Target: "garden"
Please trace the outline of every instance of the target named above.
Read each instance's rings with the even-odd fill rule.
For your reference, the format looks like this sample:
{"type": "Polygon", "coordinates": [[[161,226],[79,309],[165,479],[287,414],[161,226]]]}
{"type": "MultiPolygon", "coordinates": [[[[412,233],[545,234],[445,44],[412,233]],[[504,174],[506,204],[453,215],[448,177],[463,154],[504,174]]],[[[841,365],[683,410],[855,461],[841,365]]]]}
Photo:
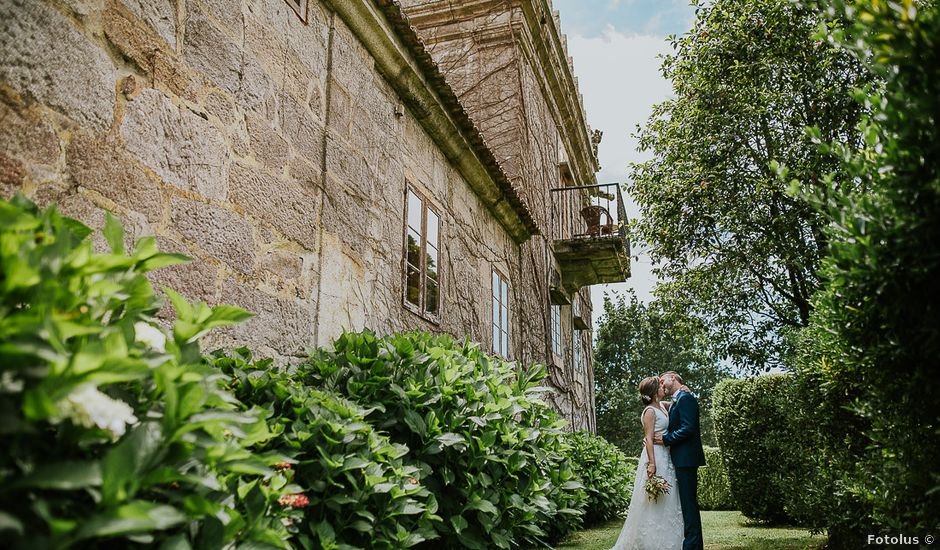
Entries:
{"type": "Polygon", "coordinates": [[[622,453],[594,435],[565,433],[559,416],[538,398],[545,369],[536,365],[520,371],[469,343],[420,333],[377,336],[368,332],[343,334],[330,349],[316,350],[304,363],[282,371],[245,349],[207,354],[198,345],[206,332],[247,319],[251,314],[239,308],[191,303],[171,289],[163,289],[174,311],[169,322],[158,317],[162,304],[146,276],[152,270],[187,261],[183,256],[158,252],[153,237],[142,238],[126,253],[121,223],[108,214],[103,232],[111,251],[96,254],[86,226],[20,196],[0,203],[0,257],[2,261],[2,393],[4,455],[0,469],[0,529],[12,548],[96,547],[112,544],[167,548],[223,548],[235,545],[284,548],[548,547],[586,522],[615,519],[626,505],[632,474],[622,453]]]}

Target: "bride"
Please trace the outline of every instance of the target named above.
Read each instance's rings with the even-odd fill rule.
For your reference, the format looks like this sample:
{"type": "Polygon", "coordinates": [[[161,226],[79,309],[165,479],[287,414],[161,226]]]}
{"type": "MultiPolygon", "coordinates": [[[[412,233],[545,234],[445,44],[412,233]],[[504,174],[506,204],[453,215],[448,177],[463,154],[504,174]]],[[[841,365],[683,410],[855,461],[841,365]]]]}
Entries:
{"type": "Polygon", "coordinates": [[[668,410],[661,401],[666,393],[658,376],[645,378],[639,385],[640,396],[646,406],[640,416],[644,431],[644,450],[641,454],[636,473],[633,493],[624,525],[616,544],[612,550],[662,550],[681,549],[683,542],[683,521],[677,489],[676,475],[668,448],[662,445],[653,445],[654,432],[666,433],[668,424],[668,410]],[[666,480],[672,489],[654,501],[649,500],[645,488],[647,478],[656,474],[666,480]]]}

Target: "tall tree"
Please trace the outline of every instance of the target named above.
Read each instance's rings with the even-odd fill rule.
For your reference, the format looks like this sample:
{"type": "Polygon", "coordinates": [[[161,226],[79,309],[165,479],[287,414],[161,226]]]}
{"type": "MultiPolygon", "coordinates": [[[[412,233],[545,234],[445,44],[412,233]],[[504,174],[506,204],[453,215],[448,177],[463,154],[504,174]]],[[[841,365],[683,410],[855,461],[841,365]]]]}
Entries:
{"type": "Polygon", "coordinates": [[[703,436],[706,443],[714,441],[710,427],[710,402],[712,389],[716,383],[730,374],[703,349],[701,338],[704,333],[703,327],[695,320],[673,313],[666,312],[655,302],[648,305],[639,302],[633,293],[629,292],[629,302],[625,295],[605,296],[604,311],[598,326],[594,365],[596,402],[597,433],[630,454],[639,454],[643,435],[639,419],[643,408],[637,386],[643,378],[671,370],[678,372],[686,383],[699,398],[703,436]]]}
{"type": "Polygon", "coordinates": [[[823,141],[858,143],[857,123],[862,110],[849,93],[871,78],[851,55],[814,36],[824,17],[810,7],[779,0],[695,0],[697,18],[692,31],[672,41],[675,53],[664,57],[663,74],[673,82],[674,97],[656,106],[645,128],[639,129],[640,149],[653,153],[650,161],[634,166],[633,182],[627,187],[643,213],[635,228],[635,236],[647,245],[663,282],[658,289],[660,299],[678,310],[691,312],[709,325],[716,351],[743,367],[759,369],[783,365],[790,352],[789,336],[808,324],[812,308],[810,297],[817,288],[820,257],[825,253],[827,217],[801,199],[785,194],[786,184],[777,176],[776,163],[788,166],[790,176],[809,186],[822,186],[821,176],[841,169],[837,157],[821,152],[806,135],[805,127],[819,127],[823,141]]]}

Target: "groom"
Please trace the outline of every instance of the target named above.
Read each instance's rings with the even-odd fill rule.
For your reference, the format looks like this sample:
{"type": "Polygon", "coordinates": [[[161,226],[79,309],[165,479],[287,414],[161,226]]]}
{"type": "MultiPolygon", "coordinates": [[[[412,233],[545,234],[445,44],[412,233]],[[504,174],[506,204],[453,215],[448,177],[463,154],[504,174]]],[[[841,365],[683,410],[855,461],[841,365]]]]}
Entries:
{"type": "Polygon", "coordinates": [[[682,382],[681,378],[674,370],[661,374],[660,381],[667,396],[672,396],[672,405],[669,411],[669,421],[667,431],[664,435],[657,432],[654,436],[654,442],[670,447],[672,461],[676,471],[676,478],[683,517],[684,529],[683,550],[703,550],[702,526],[697,499],[697,468],[705,464],[699,425],[699,407],[696,399],[682,382]]]}

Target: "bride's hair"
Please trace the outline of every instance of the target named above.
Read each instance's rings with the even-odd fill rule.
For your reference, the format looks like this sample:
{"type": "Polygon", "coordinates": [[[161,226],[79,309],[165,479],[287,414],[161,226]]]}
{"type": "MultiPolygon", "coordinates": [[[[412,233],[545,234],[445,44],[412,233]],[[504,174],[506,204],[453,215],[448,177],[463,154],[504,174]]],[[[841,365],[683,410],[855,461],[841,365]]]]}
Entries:
{"type": "Polygon", "coordinates": [[[653,403],[653,398],[658,392],[660,385],[660,379],[656,376],[652,376],[643,379],[639,385],[639,391],[641,399],[644,405],[649,405],[653,403]]]}

